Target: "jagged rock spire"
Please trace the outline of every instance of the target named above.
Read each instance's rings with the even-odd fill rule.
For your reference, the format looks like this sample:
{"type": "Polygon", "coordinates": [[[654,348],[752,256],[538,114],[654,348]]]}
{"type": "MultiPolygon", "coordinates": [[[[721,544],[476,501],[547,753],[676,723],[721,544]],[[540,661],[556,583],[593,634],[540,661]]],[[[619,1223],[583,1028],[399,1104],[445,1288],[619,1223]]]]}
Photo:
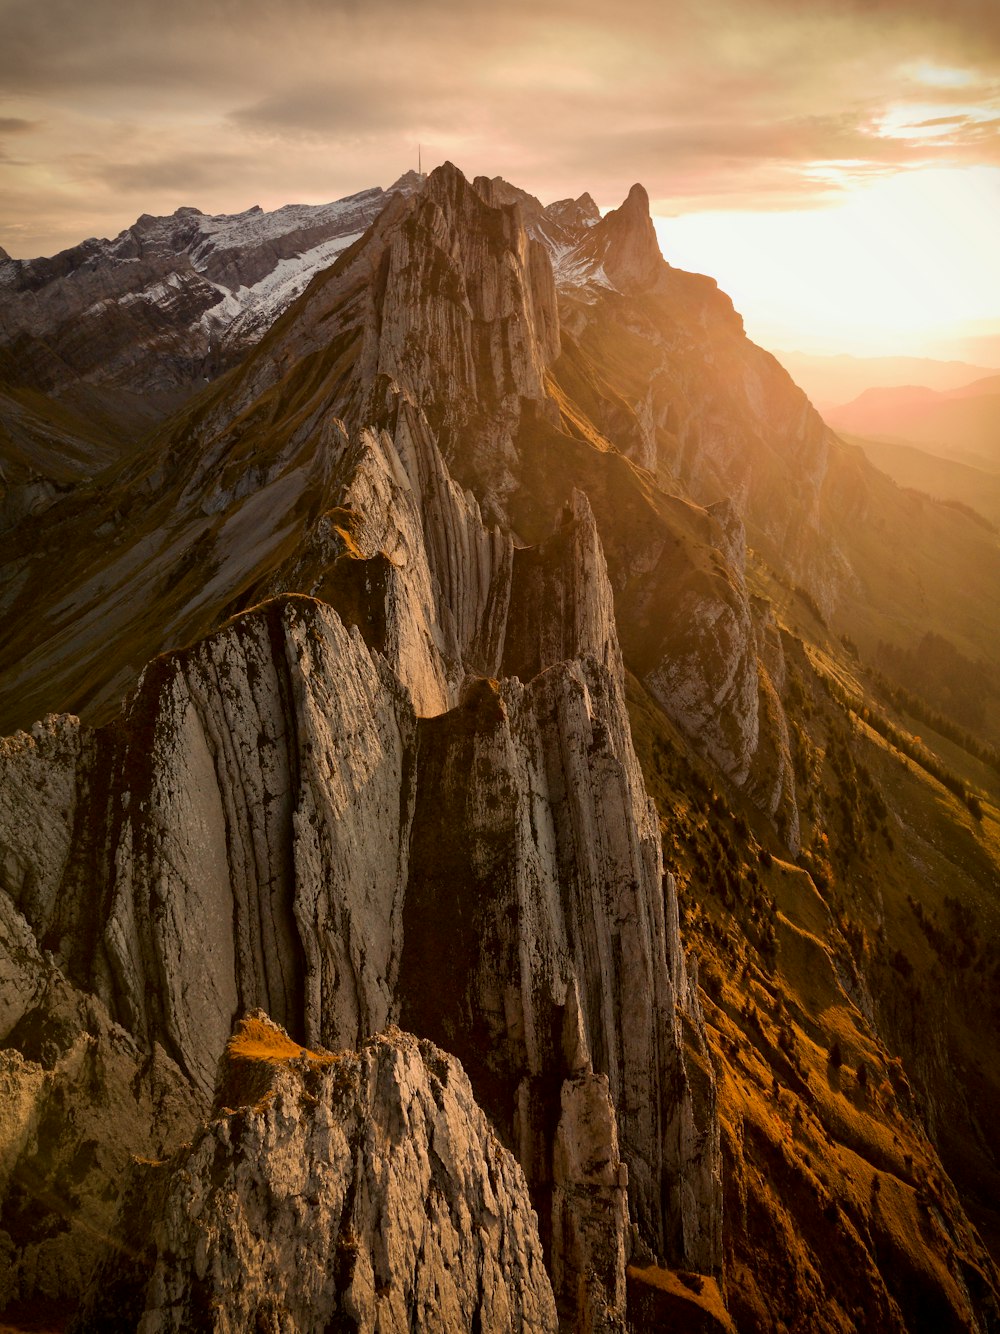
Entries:
{"type": "Polygon", "coordinates": [[[650,214],[648,193],[641,184],[635,183],[621,207],[607,214],[594,228],[594,240],[604,251],[604,269],[609,279],[622,291],[633,291],[651,285],[662,269],[664,263],[650,214]]]}

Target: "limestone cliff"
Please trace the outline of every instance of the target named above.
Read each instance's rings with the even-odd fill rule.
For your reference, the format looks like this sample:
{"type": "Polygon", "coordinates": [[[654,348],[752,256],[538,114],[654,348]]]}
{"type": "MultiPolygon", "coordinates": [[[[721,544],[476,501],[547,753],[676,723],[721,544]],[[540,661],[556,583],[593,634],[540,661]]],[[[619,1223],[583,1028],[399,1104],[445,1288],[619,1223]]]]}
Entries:
{"type": "MultiPolygon", "coordinates": [[[[119,721],[94,733],[65,716],[5,742],[4,891],[81,987],[96,993],[142,1046],[163,1045],[203,1099],[211,1094],[216,1056],[235,1014],[260,1005],[311,1044],[352,1047],[397,1018],[464,1059],[478,1095],[524,1166],[554,1263],[582,1274],[575,1196],[560,1167],[558,1112],[564,1081],[603,1079],[615,1138],[630,1172],[615,1178],[620,1218],[631,1217],[646,1245],[678,1262],[712,1271],[719,1257],[719,1162],[711,1084],[688,1082],[685,1052],[693,1037],[707,1070],[697,999],[687,982],[673,884],[662,872],[658,828],[632,750],[607,572],[589,504],[578,494],[551,543],[511,564],[510,547],[477,526],[486,584],[467,566],[452,587],[479,590],[470,607],[492,607],[493,657],[525,679],[471,679],[458,706],[420,720],[404,680],[409,657],[394,655],[401,676],[363,636],[379,610],[383,648],[429,588],[440,594],[423,535],[400,500],[396,519],[413,543],[406,564],[425,575],[392,588],[369,580],[359,597],[370,610],[348,630],[331,605],[287,595],[241,614],[209,639],[150,663],[119,721]],[[496,576],[510,600],[486,597],[496,576]],[[519,617],[508,636],[508,608],[519,617]]],[[[358,461],[406,492],[408,477],[389,438],[371,436],[358,461]]],[[[436,475],[451,511],[472,529],[476,506],[452,489],[439,458],[436,475]]],[[[562,1283],[570,1317],[592,1289],[562,1283]]],[[[621,1309],[623,1279],[608,1287],[608,1309],[621,1309]]],[[[472,650],[481,640],[478,613],[466,618],[472,650]]],[[[462,598],[448,624],[458,648],[462,598]]],[[[370,567],[372,560],[343,551],[334,559],[370,567]]]]}
{"type": "Polygon", "coordinates": [[[410,1331],[556,1334],[556,1308],[523,1173],[497,1140],[459,1063],[429,1043],[392,1029],[351,1052],[304,1051],[259,1013],[242,1021],[227,1049],[217,1098],[220,1114],[171,1160],[135,1166],[120,1222],[117,1245],[100,1271],[73,1329],[78,1333],[139,1326],[145,1331],[230,1330],[317,1331],[331,1329],[410,1331]]]}
{"type": "MultiPolygon", "coordinates": [[[[399,897],[405,878],[413,715],[407,694],[329,609],[317,602],[284,599],[244,617],[213,639],[150,665],[120,725],[95,737],[90,764],[61,775],[75,790],[61,817],[64,837],[77,830],[70,857],[36,869],[32,887],[9,885],[37,934],[63,952],[80,983],[102,995],[122,1022],[146,1041],[163,1041],[206,1095],[213,1088],[216,1059],[238,1009],[261,1005],[314,1040],[342,1046],[382,1026],[389,1017],[399,945],[399,897]],[[363,898],[352,891],[359,877],[366,887],[363,898]],[[385,837],[395,830],[395,853],[385,837]]],[[[4,831],[7,845],[28,861],[35,831],[24,818],[4,831]]],[[[29,740],[13,741],[8,770],[16,774],[34,753],[29,740]]],[[[49,726],[75,733],[75,721],[67,719],[49,726]]]]}

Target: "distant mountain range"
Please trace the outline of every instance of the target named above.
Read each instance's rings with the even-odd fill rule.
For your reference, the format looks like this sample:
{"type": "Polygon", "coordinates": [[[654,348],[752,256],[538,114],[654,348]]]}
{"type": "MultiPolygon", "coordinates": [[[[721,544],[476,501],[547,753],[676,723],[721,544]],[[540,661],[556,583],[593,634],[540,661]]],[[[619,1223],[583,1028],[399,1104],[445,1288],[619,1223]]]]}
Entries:
{"type": "Polygon", "coordinates": [[[267,214],[257,206],[236,215],[207,215],[187,206],[166,217],[143,216],[112,240],[90,239],[49,259],[15,260],[0,253],[0,378],[11,386],[55,394],[70,402],[83,401],[91,413],[96,402],[125,421],[130,412],[147,418],[177,404],[187,391],[215,376],[257,340],[321,269],[361,236],[392,196],[412,193],[421,183],[415,172],[408,172],[386,190],[372,188],[327,205],[289,205],[267,214]]]}
{"type": "Polygon", "coordinates": [[[939,456],[911,445],[867,438],[844,432],[843,439],[860,446],[871,461],[903,487],[911,488],[943,501],[964,505],[1000,529],[1000,473],[939,456]]]}
{"type": "Polygon", "coordinates": [[[932,454],[994,473],[1000,473],[1000,374],[994,374],[948,390],[934,390],[923,385],[868,389],[851,402],[825,412],[825,419],[838,430],[878,440],[916,445],[932,454]]]}
{"type": "Polygon", "coordinates": [[[829,355],[812,355],[789,350],[775,351],[777,357],[822,413],[850,402],[868,389],[919,386],[945,392],[998,373],[998,366],[974,364],[963,361],[946,361],[917,357],[860,357],[847,354],[829,355]]]}

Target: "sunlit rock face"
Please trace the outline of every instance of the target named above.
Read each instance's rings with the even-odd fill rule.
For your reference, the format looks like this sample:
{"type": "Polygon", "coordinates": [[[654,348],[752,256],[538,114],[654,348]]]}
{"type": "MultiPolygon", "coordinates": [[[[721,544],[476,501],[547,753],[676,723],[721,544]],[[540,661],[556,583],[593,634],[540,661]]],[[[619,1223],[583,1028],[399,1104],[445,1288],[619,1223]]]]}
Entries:
{"type": "Polygon", "coordinates": [[[559,1326],[532,1205],[522,1171],[492,1130],[458,1061],[431,1045],[393,1028],[353,1050],[330,1055],[302,1052],[260,1012],[242,1022],[227,1053],[217,1097],[219,1113],[172,1161],[136,1166],[124,1207],[119,1244],[105,1263],[74,1327],[78,1334],[129,1318],[147,1331],[266,1329],[299,1331],[341,1328],[404,1332],[415,1328],[458,1334],[474,1328],[499,1334],[554,1334],[559,1326]]]}
{"type": "MultiPolygon", "coordinates": [[[[556,1207],[559,1093],[565,1078],[601,1078],[615,1136],[631,1174],[614,1180],[619,1215],[627,1208],[651,1248],[707,1270],[718,1266],[720,1173],[711,1085],[695,1093],[688,1081],[682,1021],[697,1035],[701,1011],[686,978],[673,881],[663,876],[657,823],[631,746],[610,584],[589,503],[577,493],[548,544],[518,556],[477,524],[485,572],[463,634],[459,598],[448,644],[481,652],[478,607],[494,607],[490,640],[501,681],[469,675],[459,704],[419,719],[409,655],[382,656],[402,620],[415,624],[440,594],[421,527],[408,527],[417,581],[383,585],[370,578],[371,560],[346,551],[337,560],[368,569],[350,630],[328,603],[282,596],[242,614],[208,639],[151,663],[118,723],[94,734],[65,718],[5,744],[8,770],[22,792],[5,834],[12,851],[9,888],[38,935],[65,951],[79,985],[93,989],[141,1042],[163,1045],[205,1099],[232,1015],[259,1005],[310,1043],[351,1047],[396,1019],[445,1045],[466,1063],[477,1095],[514,1148],[539,1206],[546,1247],[579,1268],[572,1192],[556,1207]],[[51,815],[51,854],[29,886],[27,844],[51,815]],[[100,912],[88,932],[81,930],[91,904],[94,885],[100,912]],[[504,602],[489,597],[492,578],[502,581],[504,602]]],[[[371,437],[358,460],[386,475],[394,445],[371,437]]],[[[444,682],[454,667],[428,634],[423,658],[444,682]]],[[[475,506],[455,493],[451,509],[472,526],[475,506]]],[[[611,1306],[621,1306],[621,1276],[609,1288],[611,1306]]],[[[406,480],[396,454],[394,485],[406,480]]]]}
{"type": "Polygon", "coordinates": [[[585,243],[613,286],[623,292],[641,291],[656,282],[663,270],[663,262],[649,210],[649,196],[642,185],[635,184],[631,189],[625,201],[619,208],[608,213],[585,234],[585,243]]]}
{"type": "MultiPolygon", "coordinates": [[[[357,632],[350,636],[334,613],[317,602],[288,600],[270,604],[191,650],[151,664],[121,723],[93,739],[91,764],[78,771],[75,799],[83,809],[73,855],[23,905],[37,934],[63,948],[81,985],[97,991],[129,1030],[172,1051],[205,1095],[213,1088],[215,1065],[234,1012],[260,1004],[316,1041],[352,1042],[388,1020],[399,940],[399,894],[405,878],[408,750],[414,727],[411,702],[383,665],[374,663],[357,632]],[[368,888],[355,922],[343,891],[361,874],[368,888]],[[396,832],[395,853],[385,841],[388,819],[396,832]],[[340,979],[338,988],[323,988],[324,974],[340,979]]],[[[8,836],[16,846],[23,834],[13,829],[8,836]]]]}

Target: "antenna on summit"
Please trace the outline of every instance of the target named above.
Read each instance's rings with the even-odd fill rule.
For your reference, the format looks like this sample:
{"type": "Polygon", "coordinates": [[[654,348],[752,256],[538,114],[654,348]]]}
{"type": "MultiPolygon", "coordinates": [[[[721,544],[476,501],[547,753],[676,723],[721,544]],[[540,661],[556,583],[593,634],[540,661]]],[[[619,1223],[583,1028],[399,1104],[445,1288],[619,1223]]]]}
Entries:
{"type": "Polygon", "coordinates": [[[418,142],[418,175],[422,178],[423,175],[422,170],[422,147],[418,142]]]}

